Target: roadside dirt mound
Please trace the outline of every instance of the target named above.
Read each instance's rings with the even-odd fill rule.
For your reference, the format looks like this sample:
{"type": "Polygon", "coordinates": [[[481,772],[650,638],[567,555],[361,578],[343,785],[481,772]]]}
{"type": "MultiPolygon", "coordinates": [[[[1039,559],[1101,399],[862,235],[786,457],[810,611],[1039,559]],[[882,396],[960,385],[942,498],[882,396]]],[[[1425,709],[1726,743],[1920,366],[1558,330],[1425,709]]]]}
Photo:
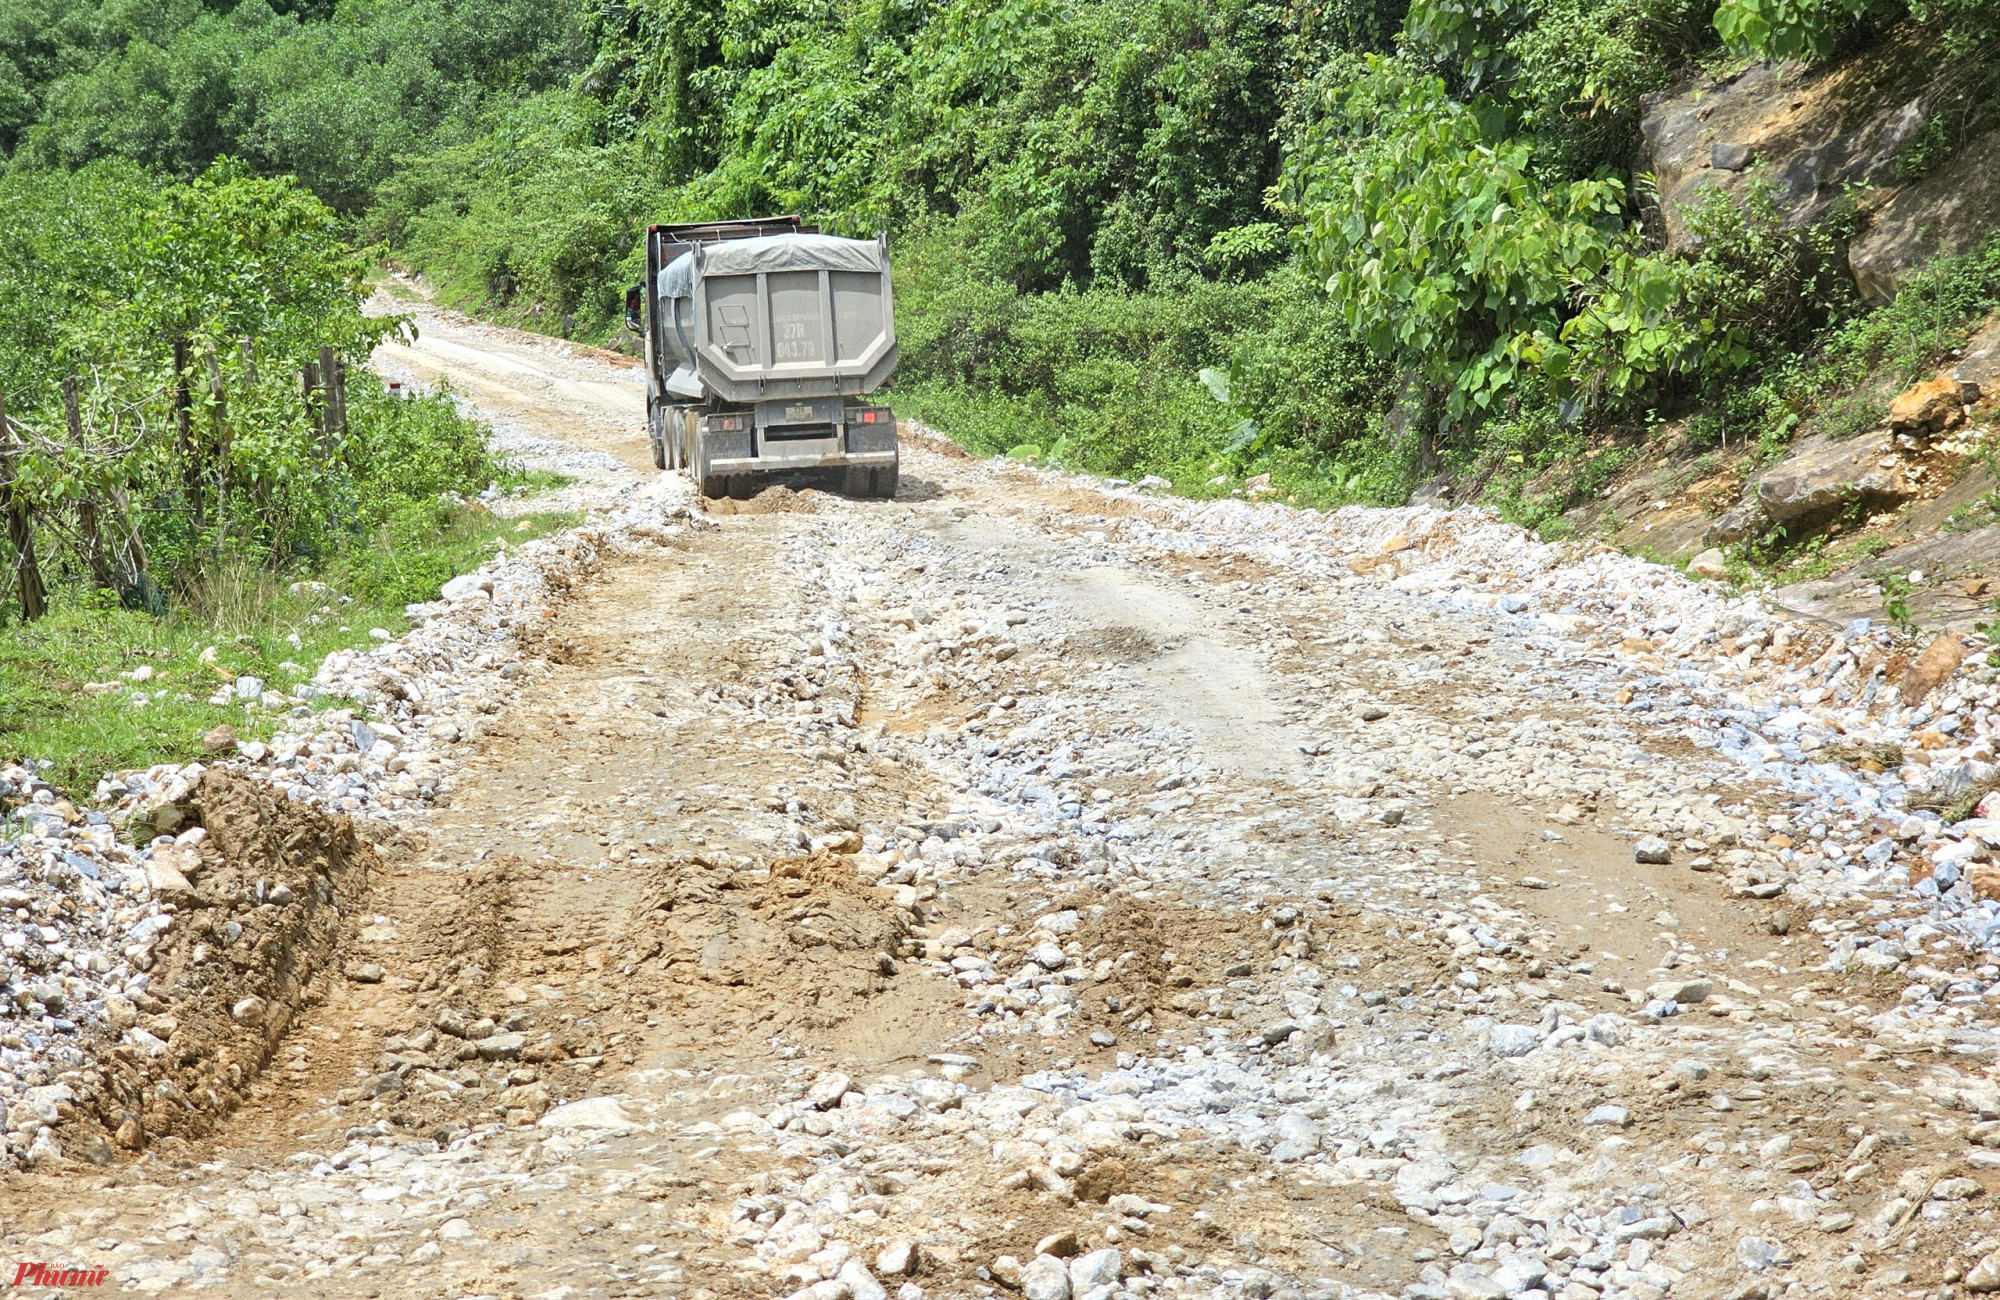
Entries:
{"type": "Polygon", "coordinates": [[[164,1150],[208,1134],[241,1103],[248,1084],[264,1069],[301,1008],[318,999],[322,978],[332,967],[379,861],[347,817],[333,817],[227,773],[209,771],[192,794],[192,812],[208,835],[193,853],[183,850],[175,858],[182,880],[160,875],[156,892],[176,909],[174,922],[157,947],[147,989],[131,1000],[113,998],[107,1010],[119,1039],[100,1043],[98,1071],[79,1088],[77,1101],[90,1123],[69,1128],[64,1152],[103,1164],[112,1157],[105,1138],[130,1151],[154,1142],[164,1150]]]}
{"type": "Polygon", "coordinates": [[[446,1007],[464,1003],[470,992],[480,987],[482,979],[500,970],[508,950],[507,911],[513,897],[513,881],[524,868],[518,859],[508,855],[475,868],[456,884],[454,907],[431,916],[411,955],[422,972],[418,992],[441,988],[440,1000],[446,1007]]]}
{"type": "Polygon", "coordinates": [[[1102,904],[1080,910],[1083,918],[1074,937],[1084,957],[1106,972],[1081,1004],[1081,1011],[1095,1027],[1142,1033],[1153,1027],[1175,990],[1194,984],[1197,974],[1193,952],[1175,952],[1176,944],[1207,950],[1207,942],[1191,943],[1201,931],[1218,929],[1211,919],[1178,914],[1176,909],[1136,909],[1128,900],[1108,899],[1102,904]]]}
{"type": "Polygon", "coordinates": [[[711,515],[766,515],[786,513],[818,513],[823,494],[814,488],[808,487],[795,490],[788,485],[778,484],[767,488],[750,498],[741,500],[722,498],[705,501],[706,508],[711,515]]]}
{"type": "MultiPolygon", "coordinates": [[[[1131,1037],[1182,1025],[1207,1006],[1199,990],[1224,982],[1226,966],[1261,940],[1254,923],[1208,914],[1162,899],[1138,901],[1087,889],[1072,892],[1062,899],[1063,911],[1076,913],[1075,928],[1059,935],[1059,946],[1089,967],[1093,975],[1077,998],[1073,1021],[1079,1053],[1109,1057],[1129,1048],[1131,1037]],[[1104,1042],[1091,1036],[1106,1031],[1115,1041],[1104,1042]]],[[[1049,937],[1049,930],[1038,926],[999,944],[1011,954],[996,958],[1004,971],[1031,960],[1030,951],[1049,937]]]]}

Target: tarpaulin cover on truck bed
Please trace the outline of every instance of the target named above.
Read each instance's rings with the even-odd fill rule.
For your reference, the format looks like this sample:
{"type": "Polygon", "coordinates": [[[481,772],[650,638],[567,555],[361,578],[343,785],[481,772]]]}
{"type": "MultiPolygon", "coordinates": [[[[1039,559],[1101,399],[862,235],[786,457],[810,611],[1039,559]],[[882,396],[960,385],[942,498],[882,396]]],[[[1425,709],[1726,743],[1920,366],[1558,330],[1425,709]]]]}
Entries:
{"type": "MultiPolygon", "coordinates": [[[[705,247],[703,274],[709,276],[794,271],[849,271],[879,273],[886,268],[882,246],[876,241],[854,240],[825,235],[784,235],[716,242],[705,247]]],[[[688,252],[661,270],[659,291],[662,297],[690,297],[693,285],[693,254],[688,252]]]]}

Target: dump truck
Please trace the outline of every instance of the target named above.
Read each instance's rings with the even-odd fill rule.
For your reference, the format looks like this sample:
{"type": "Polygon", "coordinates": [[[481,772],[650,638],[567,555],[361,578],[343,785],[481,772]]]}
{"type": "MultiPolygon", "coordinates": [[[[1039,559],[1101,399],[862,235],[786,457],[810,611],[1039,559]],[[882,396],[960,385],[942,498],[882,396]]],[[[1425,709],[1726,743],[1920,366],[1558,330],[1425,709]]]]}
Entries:
{"type": "Polygon", "coordinates": [[[900,464],[892,409],[870,400],[896,367],[896,344],[887,242],[827,236],[793,216],[705,223],[652,225],[645,234],[646,280],[626,293],[627,326],[644,339],[649,439],[657,468],[687,472],[706,497],[749,497],[760,476],[797,470],[827,473],[850,496],[889,498],[895,494],[900,464]]]}

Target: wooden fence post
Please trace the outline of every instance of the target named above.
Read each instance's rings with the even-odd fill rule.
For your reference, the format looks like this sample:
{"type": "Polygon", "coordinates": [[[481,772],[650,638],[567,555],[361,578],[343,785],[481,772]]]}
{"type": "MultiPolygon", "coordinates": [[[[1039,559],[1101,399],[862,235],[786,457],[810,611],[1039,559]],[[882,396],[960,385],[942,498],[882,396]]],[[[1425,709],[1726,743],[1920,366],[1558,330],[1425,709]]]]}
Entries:
{"type": "MultiPolygon", "coordinates": [[[[77,505],[79,532],[94,585],[102,589],[118,590],[103,545],[96,502],[87,496],[82,496],[77,505]]],[[[78,379],[71,375],[63,377],[61,384],[67,430],[71,444],[81,450],[85,444],[80,408],[78,379]]]]}
{"type": "Polygon", "coordinates": [[[6,417],[4,395],[0,395],[0,507],[4,507],[8,537],[14,551],[15,575],[24,621],[34,621],[46,614],[46,588],[39,571],[28,512],[12,496],[15,466],[20,449],[6,417]]]}
{"type": "Polygon", "coordinates": [[[328,453],[330,441],[327,430],[326,408],[328,399],[324,390],[322,373],[317,361],[306,361],[301,372],[306,409],[318,435],[317,441],[322,454],[328,453]]]}
{"type": "Polygon", "coordinates": [[[186,337],[173,340],[174,408],[177,438],[183,460],[183,485],[191,506],[193,527],[197,534],[205,529],[205,499],[200,450],[194,428],[188,371],[191,364],[190,345],[186,337]]]}
{"type": "Polygon", "coordinates": [[[347,430],[345,400],[345,370],[332,346],[322,346],[319,350],[318,370],[325,389],[326,397],[323,428],[330,443],[336,436],[344,436],[347,430]]]}
{"type": "MultiPolygon", "coordinates": [[[[218,514],[225,512],[229,486],[228,465],[232,442],[229,423],[225,385],[217,356],[211,351],[205,354],[204,360],[214,404],[217,435],[215,452],[218,465],[218,514]]],[[[226,519],[218,521],[226,528],[226,519]]]]}

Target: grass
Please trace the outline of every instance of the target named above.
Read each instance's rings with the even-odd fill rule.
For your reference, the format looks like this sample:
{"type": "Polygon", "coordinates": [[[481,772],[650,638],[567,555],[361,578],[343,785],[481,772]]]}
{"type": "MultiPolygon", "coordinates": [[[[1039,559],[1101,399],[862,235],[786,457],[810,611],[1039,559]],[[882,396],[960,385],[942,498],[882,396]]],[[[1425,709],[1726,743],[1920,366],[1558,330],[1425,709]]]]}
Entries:
{"type": "Polygon", "coordinates": [[[1911,808],[1938,812],[1944,823],[1953,824],[1972,818],[1983,798],[2000,789],[2000,781],[1988,781],[1975,784],[1969,789],[1954,797],[1926,794],[1913,797],[1909,802],[1911,808]]]}
{"type": "Polygon", "coordinates": [[[73,797],[87,796],[106,771],[200,758],[204,733],[226,722],[245,740],[266,738],[283,725],[288,715],[238,703],[212,704],[209,697],[242,674],[260,678],[268,689],[289,693],[333,651],[367,645],[407,630],[404,605],[435,598],[443,580],[476,567],[500,547],[543,536],[575,521],[573,516],[540,513],[506,520],[478,506],[440,502],[407,510],[316,574],[277,574],[245,564],[218,569],[163,619],[120,608],[105,600],[64,599],[41,621],[0,627],[0,758],[45,761],[44,778],[73,797]]]}
{"type": "Polygon", "coordinates": [[[1520,452],[1511,458],[1519,467],[1497,476],[1488,484],[1482,499],[1497,510],[1503,519],[1534,532],[1540,540],[1551,541],[1573,536],[1578,529],[1567,513],[1593,500],[1642,454],[1638,445],[1608,444],[1589,449],[1575,436],[1551,437],[1548,446],[1532,457],[1520,452]]]}
{"type": "Polygon", "coordinates": [[[370,288],[382,292],[392,299],[402,302],[420,304],[427,300],[409,284],[384,269],[369,277],[370,288]]]}
{"type": "Polygon", "coordinates": [[[1815,761],[1834,762],[1851,767],[1863,767],[1875,773],[1901,768],[1906,760],[1903,748],[1893,744],[1864,744],[1852,742],[1839,742],[1824,746],[1812,754],[1815,761]]]}
{"type": "Polygon", "coordinates": [[[2000,520],[2000,492],[1988,492],[1975,500],[1956,507],[1940,527],[1940,532],[1953,534],[1967,532],[1988,526],[2000,520]]]}
{"type": "MultiPolygon", "coordinates": [[[[908,382],[888,394],[899,414],[918,419],[968,450],[983,455],[1011,457],[1082,472],[1137,479],[1150,473],[1170,480],[1174,494],[1196,500],[1224,498],[1241,491],[1249,478],[1267,472],[1272,478],[1269,500],[1324,510],[1357,503],[1381,505],[1399,502],[1413,484],[1408,468],[1390,454],[1363,456],[1361,447],[1351,462],[1333,459],[1308,448],[1283,445],[1269,447],[1248,458],[1224,450],[1201,436],[1199,420],[1212,414],[1212,399],[1191,385],[1184,402],[1168,403],[1151,433],[1118,457],[1105,456],[1106,441],[1092,431],[1072,427],[1071,414],[1044,401],[932,382],[908,382]]],[[[1135,404],[1127,422],[1135,429],[1146,424],[1146,411],[1135,404]]]]}

